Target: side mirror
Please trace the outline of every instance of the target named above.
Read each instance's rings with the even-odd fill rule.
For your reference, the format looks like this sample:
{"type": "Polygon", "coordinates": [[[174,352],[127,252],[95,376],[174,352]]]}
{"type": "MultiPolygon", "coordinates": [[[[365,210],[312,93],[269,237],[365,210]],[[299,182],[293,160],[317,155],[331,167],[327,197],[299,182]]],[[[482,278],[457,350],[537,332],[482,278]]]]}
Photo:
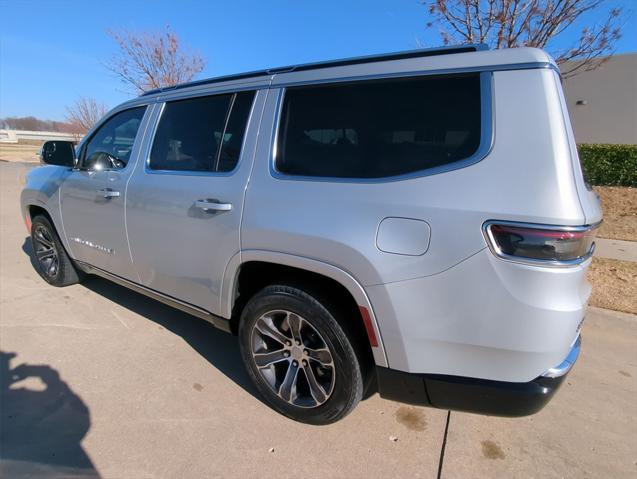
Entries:
{"type": "Polygon", "coordinates": [[[74,143],[69,141],[54,140],[52,141],[46,141],[42,146],[40,158],[43,163],[51,165],[66,166],[71,168],[75,166],[75,152],[74,143]]]}

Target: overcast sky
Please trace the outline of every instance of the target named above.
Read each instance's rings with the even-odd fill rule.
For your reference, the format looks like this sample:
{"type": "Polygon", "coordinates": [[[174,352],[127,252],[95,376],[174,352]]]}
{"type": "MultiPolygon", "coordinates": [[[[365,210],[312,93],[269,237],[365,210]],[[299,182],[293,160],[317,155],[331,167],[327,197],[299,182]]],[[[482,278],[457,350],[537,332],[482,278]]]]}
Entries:
{"type": "MultiPolygon", "coordinates": [[[[307,62],[411,49],[420,42],[428,47],[442,44],[437,28],[426,29],[427,9],[417,0],[304,0],[232,1],[155,0],[148,2],[128,0],[0,0],[1,27],[0,32],[0,117],[33,115],[43,119],[62,120],[65,115],[65,107],[79,96],[92,96],[111,107],[133,96],[102,64],[116,52],[116,45],[106,34],[106,29],[158,30],[169,24],[188,46],[202,54],[209,62],[199,78],[307,62]]],[[[613,0],[610,5],[622,6],[630,12],[625,21],[623,36],[617,46],[617,53],[637,51],[637,0],[613,0]]],[[[559,46],[567,45],[579,33],[575,29],[561,39],[559,46]]],[[[603,11],[588,16],[584,21],[603,19],[603,11]]]]}

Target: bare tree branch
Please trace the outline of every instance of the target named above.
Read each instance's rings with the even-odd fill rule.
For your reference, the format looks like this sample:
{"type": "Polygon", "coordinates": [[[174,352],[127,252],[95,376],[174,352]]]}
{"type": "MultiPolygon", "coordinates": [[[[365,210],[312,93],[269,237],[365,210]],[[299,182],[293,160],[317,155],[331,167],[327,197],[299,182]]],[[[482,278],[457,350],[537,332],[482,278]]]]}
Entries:
{"type": "Polygon", "coordinates": [[[87,97],[79,97],[72,106],[67,107],[67,113],[66,117],[67,121],[71,126],[73,133],[80,137],[84,135],[107,113],[108,109],[105,105],[96,101],[95,99],[87,97]]]}
{"type": "Polygon", "coordinates": [[[475,42],[486,43],[493,48],[510,48],[520,46],[528,46],[546,49],[548,48],[558,63],[564,68],[564,63],[574,61],[562,73],[566,78],[582,71],[596,68],[604,61],[603,57],[612,53],[614,43],[622,36],[620,23],[621,9],[612,9],[606,18],[601,19],[598,23],[583,28],[577,42],[569,48],[561,50],[550,49],[552,40],[574,25],[582,14],[597,9],[609,0],[421,0],[428,6],[428,10],[433,19],[427,23],[428,28],[438,24],[444,44],[475,42]]]}
{"type": "Polygon", "coordinates": [[[205,67],[205,60],[199,54],[186,52],[178,37],[168,26],[165,31],[160,33],[138,33],[127,30],[115,31],[109,29],[108,34],[117,44],[119,48],[119,54],[113,57],[105,66],[114,73],[138,94],[151,90],[189,81],[205,67]]]}

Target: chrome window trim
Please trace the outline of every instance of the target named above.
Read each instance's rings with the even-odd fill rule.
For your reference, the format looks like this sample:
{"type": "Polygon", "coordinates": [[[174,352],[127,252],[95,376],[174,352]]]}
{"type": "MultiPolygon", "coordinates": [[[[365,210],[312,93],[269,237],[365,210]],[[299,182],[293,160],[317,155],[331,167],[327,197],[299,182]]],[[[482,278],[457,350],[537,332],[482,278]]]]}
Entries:
{"type": "MultiPolygon", "coordinates": [[[[281,88],[277,101],[275,117],[276,121],[270,151],[269,167],[270,175],[274,178],[280,180],[306,181],[340,183],[354,183],[377,184],[408,180],[430,176],[460,169],[470,166],[484,159],[490,152],[494,143],[495,121],[495,114],[493,88],[493,74],[489,71],[480,71],[480,84],[481,124],[480,143],[476,151],[469,157],[443,165],[406,174],[375,178],[351,178],[293,175],[280,172],[275,168],[278,155],[279,137],[285,93],[285,88],[281,88]]],[[[417,75],[408,74],[401,74],[400,77],[409,78],[416,78],[427,76],[427,72],[421,72],[417,75]]],[[[389,77],[381,75],[372,79],[396,78],[396,76],[389,77]]]]}
{"type": "Polygon", "coordinates": [[[578,258],[570,260],[546,260],[514,256],[503,253],[498,246],[492,233],[490,226],[494,224],[499,225],[550,230],[554,231],[573,232],[591,231],[596,229],[601,225],[602,221],[593,224],[580,226],[562,226],[532,223],[510,221],[488,220],[483,223],[482,228],[483,235],[490,250],[497,258],[507,261],[532,266],[549,267],[558,268],[579,266],[589,260],[593,256],[596,246],[594,241],[589,251],[584,255],[578,258]]]}
{"type": "MultiPolygon", "coordinates": [[[[152,134],[149,139],[147,150],[144,154],[144,174],[156,175],[215,177],[227,177],[234,176],[237,172],[241,164],[241,158],[244,148],[250,123],[254,112],[254,107],[259,89],[247,90],[219,93],[233,95],[230,104],[230,109],[227,113],[224,125],[224,133],[227,126],[237,93],[244,91],[254,91],[254,95],[249,115],[248,116],[242,140],[239,158],[233,170],[225,172],[209,171],[168,170],[154,169],[150,168],[150,156],[154,143],[157,131],[167,103],[173,101],[189,100],[201,97],[216,96],[216,93],[212,94],[208,93],[190,97],[171,100],[161,101],[161,105],[155,122],[153,126],[152,134]]],[[[217,156],[219,156],[221,149],[220,149],[217,156]]]]}

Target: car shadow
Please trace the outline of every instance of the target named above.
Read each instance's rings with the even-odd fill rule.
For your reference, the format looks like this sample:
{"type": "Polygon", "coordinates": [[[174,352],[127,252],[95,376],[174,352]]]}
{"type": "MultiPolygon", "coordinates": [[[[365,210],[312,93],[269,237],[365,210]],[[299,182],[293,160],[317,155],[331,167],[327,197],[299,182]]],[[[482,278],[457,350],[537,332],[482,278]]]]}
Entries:
{"type": "Polygon", "coordinates": [[[222,331],[206,321],[183,312],[136,292],[97,276],[89,276],[82,282],[82,286],[159,325],[184,339],[188,344],[213,366],[251,395],[263,402],[255,387],[253,386],[243,365],[237,337],[222,331]]]}
{"type": "Polygon", "coordinates": [[[37,272],[39,267],[34,255],[32,242],[30,237],[26,237],[24,241],[22,246],[22,250],[29,258],[31,264],[33,268],[34,268],[37,272]]]}
{"type": "Polygon", "coordinates": [[[57,370],[47,365],[20,364],[12,368],[10,362],[17,357],[15,353],[0,351],[0,477],[72,477],[76,478],[100,477],[89,457],[81,446],[81,442],[90,428],[90,413],[88,408],[61,378],[57,370]]]}
{"type": "MultiPolygon", "coordinates": [[[[206,321],[183,312],[122,286],[97,276],[88,276],[81,284],[88,289],[161,326],[184,339],[190,346],[212,365],[247,392],[263,403],[267,404],[252,383],[244,367],[240,351],[237,337],[221,331],[206,321]]],[[[30,238],[26,237],[22,249],[29,257],[33,266],[37,268],[32,249],[30,238]]],[[[369,398],[377,392],[375,379],[374,375],[363,396],[363,401],[369,398]]]]}
{"type": "MultiPolygon", "coordinates": [[[[244,368],[237,338],[231,334],[221,331],[206,321],[183,312],[117,284],[97,276],[89,275],[80,285],[159,325],[181,337],[196,351],[213,366],[253,396],[263,402],[256,389],[252,384],[244,368]]],[[[34,268],[38,268],[34,258],[31,240],[27,236],[22,246],[23,252],[28,255],[34,268]]]]}

